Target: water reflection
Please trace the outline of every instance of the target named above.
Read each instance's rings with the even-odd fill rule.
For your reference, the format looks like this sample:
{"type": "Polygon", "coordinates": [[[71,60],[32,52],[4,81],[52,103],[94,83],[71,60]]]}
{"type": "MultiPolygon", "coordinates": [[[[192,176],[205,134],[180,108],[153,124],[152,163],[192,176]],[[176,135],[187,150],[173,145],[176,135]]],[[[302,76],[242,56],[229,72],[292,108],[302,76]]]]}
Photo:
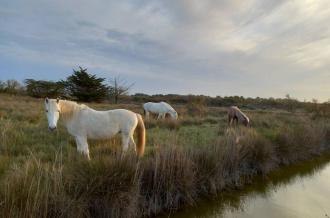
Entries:
{"type": "Polygon", "coordinates": [[[266,217],[270,218],[275,217],[321,217],[330,218],[330,156],[328,155],[315,160],[292,166],[283,167],[269,175],[267,179],[260,178],[256,178],[253,184],[246,186],[241,190],[231,191],[220,196],[215,200],[203,202],[194,208],[188,208],[180,212],[169,214],[163,217],[184,218],[194,218],[233,217],[242,218],[251,217],[262,218],[266,217]]]}

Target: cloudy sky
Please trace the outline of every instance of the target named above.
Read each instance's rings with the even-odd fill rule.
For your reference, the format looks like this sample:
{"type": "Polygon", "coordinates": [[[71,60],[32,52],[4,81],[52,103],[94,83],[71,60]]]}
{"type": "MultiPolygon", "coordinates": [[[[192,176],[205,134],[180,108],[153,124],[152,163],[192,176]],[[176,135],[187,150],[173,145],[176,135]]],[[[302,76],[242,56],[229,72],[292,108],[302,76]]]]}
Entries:
{"type": "Polygon", "coordinates": [[[126,1],[96,0],[0,0],[0,80],[11,79],[23,80],[27,78],[53,80],[64,79],[79,65],[87,68],[94,74],[108,78],[118,75],[135,84],[131,92],[156,93],[166,93],[220,95],[235,95],[269,97],[284,97],[287,93],[302,100],[316,98],[320,100],[329,100],[330,93],[330,0],[163,0],[130,0],[126,1]]]}

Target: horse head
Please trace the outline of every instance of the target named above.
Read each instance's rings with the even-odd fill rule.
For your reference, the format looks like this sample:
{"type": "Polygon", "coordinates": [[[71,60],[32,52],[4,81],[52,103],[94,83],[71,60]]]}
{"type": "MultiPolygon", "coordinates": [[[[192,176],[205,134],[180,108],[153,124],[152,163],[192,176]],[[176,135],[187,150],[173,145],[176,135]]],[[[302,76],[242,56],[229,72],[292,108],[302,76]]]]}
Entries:
{"type": "Polygon", "coordinates": [[[48,126],[49,130],[53,131],[54,130],[57,128],[57,123],[59,118],[60,112],[59,99],[50,99],[46,98],[45,101],[45,109],[48,121],[48,126]]]}
{"type": "Polygon", "coordinates": [[[178,113],[175,111],[170,111],[170,116],[171,114],[172,119],[177,120],[178,118],[178,113]]]}
{"type": "Polygon", "coordinates": [[[251,127],[251,123],[249,119],[247,118],[246,117],[243,121],[243,124],[247,127],[251,127]]]}

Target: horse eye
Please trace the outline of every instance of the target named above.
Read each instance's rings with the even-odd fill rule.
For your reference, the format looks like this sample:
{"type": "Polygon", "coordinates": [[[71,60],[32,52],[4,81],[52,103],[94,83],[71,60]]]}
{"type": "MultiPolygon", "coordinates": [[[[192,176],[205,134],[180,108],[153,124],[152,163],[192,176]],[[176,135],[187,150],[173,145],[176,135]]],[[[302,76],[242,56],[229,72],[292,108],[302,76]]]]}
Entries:
{"type": "Polygon", "coordinates": [[[46,110],[46,114],[48,111],[49,110],[46,110]]]}

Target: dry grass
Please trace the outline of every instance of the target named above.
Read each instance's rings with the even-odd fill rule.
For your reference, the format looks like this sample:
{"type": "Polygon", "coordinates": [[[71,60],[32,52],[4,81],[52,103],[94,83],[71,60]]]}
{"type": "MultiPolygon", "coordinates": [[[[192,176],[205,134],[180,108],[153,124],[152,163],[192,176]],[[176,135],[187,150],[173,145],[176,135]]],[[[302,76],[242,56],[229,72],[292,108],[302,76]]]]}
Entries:
{"type": "MultiPolygon", "coordinates": [[[[227,129],[224,108],[208,108],[208,117],[195,117],[181,106],[179,110],[180,118],[178,122],[167,121],[159,122],[152,120],[146,123],[148,129],[146,155],[138,160],[132,152],[122,158],[120,151],[120,142],[118,138],[100,142],[90,141],[92,161],[88,161],[78,155],[73,140],[61,125],[56,133],[48,132],[42,101],[24,97],[13,97],[0,95],[0,214],[9,217],[129,217],[153,216],[168,210],[175,210],[187,205],[195,205],[200,199],[216,195],[224,190],[230,190],[242,186],[255,174],[265,175],[281,165],[309,159],[329,149],[330,126],[328,120],[311,120],[309,114],[297,113],[297,119],[290,113],[282,111],[247,111],[252,119],[253,128],[243,128],[227,129]]],[[[138,112],[142,112],[139,105],[120,105],[138,112]]],[[[104,104],[96,104],[91,106],[101,109],[113,108],[113,106],[104,104]]]]}

